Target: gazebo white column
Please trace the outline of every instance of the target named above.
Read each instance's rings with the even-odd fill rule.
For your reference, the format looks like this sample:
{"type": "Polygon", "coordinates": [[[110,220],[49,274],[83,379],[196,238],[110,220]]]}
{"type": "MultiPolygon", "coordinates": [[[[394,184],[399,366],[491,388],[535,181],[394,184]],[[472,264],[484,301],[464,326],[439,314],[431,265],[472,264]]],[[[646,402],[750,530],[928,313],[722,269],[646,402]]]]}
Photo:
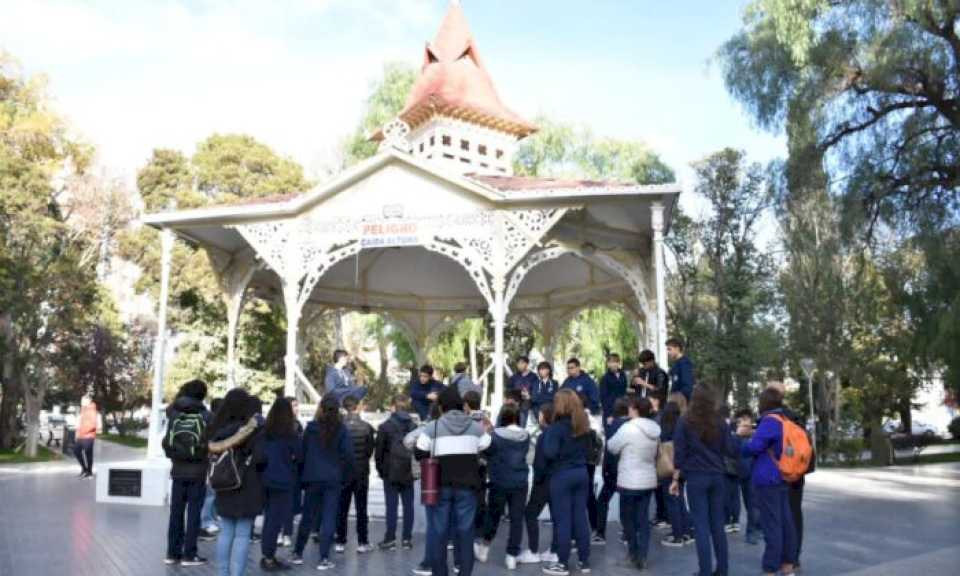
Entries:
{"type": "Polygon", "coordinates": [[[287,321],[287,330],[285,364],[285,373],[284,396],[296,396],[296,385],[298,362],[298,338],[300,319],[302,309],[299,299],[299,287],[294,283],[290,283],[287,279],[283,279],[283,290],[284,304],[287,321]]]}
{"type": "Polygon", "coordinates": [[[502,405],[504,392],[504,380],[505,354],[504,337],[506,313],[506,307],[504,302],[503,289],[495,291],[494,304],[490,309],[494,327],[494,390],[491,402],[492,408],[497,412],[502,405]]]}
{"type": "Polygon", "coordinates": [[[667,366],[666,351],[667,328],[666,323],[666,309],[665,276],[663,250],[664,216],[664,207],[662,202],[658,201],[651,204],[651,219],[653,231],[653,259],[656,282],[656,351],[657,359],[663,366],[667,366]]]}
{"type": "Polygon", "coordinates": [[[151,408],[148,437],[148,458],[164,458],[161,444],[163,432],[161,428],[163,396],[163,386],[165,369],[167,330],[166,326],[167,306],[169,295],[169,280],[174,238],[173,232],[168,228],[164,228],[161,232],[161,267],[160,290],[157,317],[157,336],[154,348],[154,367],[151,408]]]}

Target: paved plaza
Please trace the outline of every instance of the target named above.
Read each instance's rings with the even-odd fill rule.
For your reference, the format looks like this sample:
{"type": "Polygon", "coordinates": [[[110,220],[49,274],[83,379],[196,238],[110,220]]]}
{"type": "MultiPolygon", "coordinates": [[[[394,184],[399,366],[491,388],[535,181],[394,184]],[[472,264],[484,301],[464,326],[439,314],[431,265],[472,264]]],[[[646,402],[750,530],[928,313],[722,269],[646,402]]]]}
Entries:
{"type": "MultiPolygon", "coordinates": [[[[810,476],[806,501],[807,535],[803,558],[807,575],[895,575],[928,576],[957,574],[960,561],[960,464],[847,471],[825,470],[810,476]]],[[[94,482],[75,479],[76,470],[70,461],[61,463],[0,468],[0,576],[142,576],[215,575],[214,565],[198,568],[164,567],[167,509],[96,504],[94,482]]],[[[418,548],[411,552],[375,553],[358,556],[349,547],[346,555],[336,557],[335,575],[406,574],[422,556],[422,535],[418,535],[418,548]]],[[[664,548],[656,541],[651,544],[650,574],[689,576],[697,568],[693,546],[678,550],[664,548]]],[[[758,574],[762,546],[747,546],[740,535],[730,535],[731,575],[758,574]]],[[[615,576],[635,573],[618,565],[625,552],[619,544],[593,548],[594,573],[615,576]]],[[[138,452],[105,442],[97,442],[100,461],[125,460],[138,456],[138,452]]],[[[506,572],[502,566],[504,529],[487,565],[479,565],[474,574],[487,576],[506,572]]],[[[249,574],[258,574],[259,547],[252,547],[249,574]]],[[[375,519],[371,528],[373,542],[380,539],[384,524],[375,519]]],[[[201,554],[213,560],[215,543],[201,543],[201,554]]],[[[539,566],[523,566],[516,574],[540,574],[539,566]]],[[[373,495],[373,514],[383,511],[377,494],[373,495]]],[[[317,573],[309,564],[290,573],[317,573]]],[[[307,549],[310,565],[315,559],[315,549],[307,549]]]]}

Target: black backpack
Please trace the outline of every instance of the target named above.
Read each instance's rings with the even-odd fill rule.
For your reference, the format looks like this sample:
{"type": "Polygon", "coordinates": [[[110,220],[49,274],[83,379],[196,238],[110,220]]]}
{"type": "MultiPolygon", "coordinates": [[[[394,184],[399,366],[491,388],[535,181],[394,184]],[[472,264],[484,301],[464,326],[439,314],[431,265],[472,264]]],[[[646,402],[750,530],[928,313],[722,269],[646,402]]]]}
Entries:
{"type": "Polygon", "coordinates": [[[416,427],[411,422],[408,427],[398,427],[395,433],[390,436],[389,452],[386,466],[387,468],[387,477],[390,483],[405,485],[414,483],[413,453],[404,446],[403,441],[406,435],[416,427]]]}
{"type": "Polygon", "coordinates": [[[236,490],[242,488],[244,475],[251,461],[252,454],[246,454],[236,449],[230,449],[220,455],[215,461],[209,472],[209,484],[214,491],[219,492],[236,490]]]}
{"type": "Polygon", "coordinates": [[[207,455],[207,448],[205,440],[206,422],[203,414],[181,412],[169,423],[167,433],[164,437],[162,446],[167,457],[173,460],[197,462],[203,461],[207,455]]]}

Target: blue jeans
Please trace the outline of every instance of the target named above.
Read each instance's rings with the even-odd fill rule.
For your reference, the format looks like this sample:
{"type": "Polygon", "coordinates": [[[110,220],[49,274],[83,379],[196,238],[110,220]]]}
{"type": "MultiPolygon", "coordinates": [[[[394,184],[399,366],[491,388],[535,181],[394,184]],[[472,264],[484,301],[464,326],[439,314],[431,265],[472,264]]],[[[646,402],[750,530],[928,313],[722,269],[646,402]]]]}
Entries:
{"type": "Polygon", "coordinates": [[[384,541],[392,541],[396,539],[399,506],[402,501],[403,511],[402,540],[411,540],[415,514],[414,501],[414,490],[413,485],[396,485],[389,482],[384,482],[384,492],[386,508],[386,528],[384,541]]]}
{"type": "Polygon", "coordinates": [[[580,562],[588,562],[590,554],[590,528],[587,512],[588,486],[589,482],[586,467],[577,467],[555,472],[550,479],[551,514],[557,526],[557,535],[558,539],[557,554],[561,563],[568,564],[571,550],[571,540],[575,536],[580,562]]]}
{"type": "Polygon", "coordinates": [[[676,539],[680,539],[691,532],[692,524],[687,507],[685,492],[685,481],[681,480],[680,485],[680,492],[679,496],[674,496],[669,493],[669,487],[671,483],[671,479],[661,480],[660,486],[663,492],[668,521],[671,525],[671,535],[676,539]]]}
{"type": "Polygon", "coordinates": [[[201,527],[205,530],[210,530],[210,529],[218,526],[215,504],[215,493],[208,485],[207,488],[201,512],[201,527]]]}
{"type": "Polygon", "coordinates": [[[447,555],[447,543],[450,537],[450,529],[454,531],[460,568],[460,576],[471,576],[474,560],[473,551],[474,529],[474,519],[476,511],[476,491],[471,489],[445,487],[441,489],[439,500],[433,511],[434,517],[428,528],[428,545],[431,549],[431,565],[433,576],[448,576],[447,555]]]}
{"type": "Polygon", "coordinates": [[[168,536],[167,557],[172,558],[192,557],[197,555],[197,542],[199,534],[201,509],[204,499],[206,485],[204,480],[173,479],[172,484],[168,530],[168,536]],[[186,523],[184,518],[186,514],[186,523]]]}
{"type": "Polygon", "coordinates": [[[625,532],[630,557],[635,560],[645,560],[648,552],[650,536],[649,507],[654,490],[624,490],[619,490],[620,498],[620,511],[621,523],[625,532]]]}
{"type": "Polygon", "coordinates": [[[299,527],[294,552],[302,556],[303,552],[312,529],[316,527],[319,528],[319,545],[320,559],[329,559],[329,553],[332,545],[337,519],[340,491],[340,485],[323,485],[315,484],[306,486],[306,494],[304,510],[299,527]]]}
{"type": "Polygon", "coordinates": [[[785,483],[775,486],[753,486],[755,494],[765,541],[765,548],[762,558],[762,567],[765,572],[777,572],[784,563],[794,564],[797,559],[798,547],[795,529],[793,523],[788,494],[788,487],[785,483]]]}
{"type": "Polygon", "coordinates": [[[527,500],[527,486],[525,485],[521,488],[509,489],[492,487],[490,491],[490,500],[488,512],[484,520],[483,539],[488,543],[494,540],[499,524],[505,508],[509,508],[510,527],[506,553],[511,556],[519,556],[524,524],[524,511],[527,500]]]}
{"type": "Polygon", "coordinates": [[[266,488],[266,502],[261,544],[261,551],[264,558],[275,558],[278,539],[284,523],[291,514],[292,498],[289,490],[278,490],[266,488]]]}
{"type": "Polygon", "coordinates": [[[699,576],[710,576],[715,573],[720,576],[728,576],[728,553],[726,535],[724,528],[725,515],[726,483],[723,473],[699,472],[689,472],[685,474],[687,482],[687,493],[696,536],[696,546],[699,564],[699,576]],[[711,543],[717,561],[716,573],[712,567],[711,543]]]}
{"type": "Polygon", "coordinates": [[[221,517],[221,529],[218,535],[216,555],[218,576],[242,576],[245,571],[250,540],[250,535],[253,528],[254,518],[246,518],[238,519],[221,517]]]}

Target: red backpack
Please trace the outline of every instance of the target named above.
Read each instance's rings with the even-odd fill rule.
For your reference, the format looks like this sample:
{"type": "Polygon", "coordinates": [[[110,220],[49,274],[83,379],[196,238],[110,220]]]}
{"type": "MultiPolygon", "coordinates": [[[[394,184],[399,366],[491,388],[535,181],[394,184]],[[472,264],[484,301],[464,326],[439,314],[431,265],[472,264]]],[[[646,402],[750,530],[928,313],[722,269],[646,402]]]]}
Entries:
{"type": "Polygon", "coordinates": [[[790,420],[780,415],[770,414],[769,416],[781,422],[782,426],[782,451],[780,459],[776,459],[772,449],[768,449],[771,457],[776,463],[784,480],[788,482],[795,482],[800,480],[809,470],[813,455],[812,446],[805,430],[790,420]]]}

